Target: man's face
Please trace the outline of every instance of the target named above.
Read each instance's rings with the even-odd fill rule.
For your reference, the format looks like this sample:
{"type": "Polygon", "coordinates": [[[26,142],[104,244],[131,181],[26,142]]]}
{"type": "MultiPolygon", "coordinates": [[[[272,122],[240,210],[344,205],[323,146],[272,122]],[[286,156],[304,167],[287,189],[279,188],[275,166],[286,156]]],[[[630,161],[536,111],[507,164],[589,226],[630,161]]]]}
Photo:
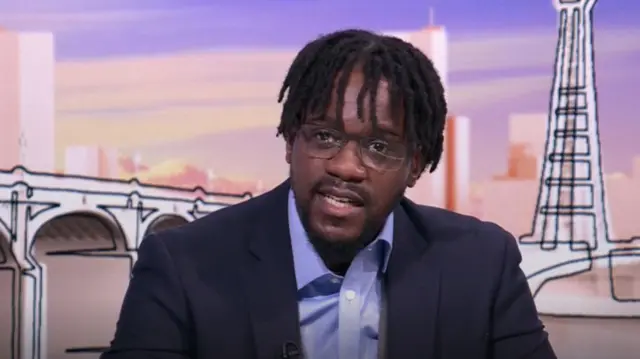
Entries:
{"type": "Polygon", "coordinates": [[[382,226],[385,220],[405,191],[406,187],[414,184],[420,172],[417,159],[404,153],[405,159],[394,170],[383,170],[372,168],[359,149],[363,143],[369,150],[382,152],[390,144],[404,145],[404,120],[400,113],[395,119],[392,114],[387,83],[380,81],[375,109],[370,107],[368,97],[364,99],[363,120],[357,117],[357,96],[364,83],[364,75],[359,71],[352,71],[344,96],[343,123],[335,120],[337,97],[335,89],[326,116],[322,118],[310,115],[306,122],[307,137],[300,133],[287,143],[286,160],[290,164],[292,186],[302,221],[311,237],[319,238],[324,242],[342,245],[370,240],[382,226]],[[316,148],[336,142],[336,138],[341,138],[345,143],[335,156],[325,159],[310,155],[310,141],[316,141],[316,148]],[[374,129],[370,120],[371,111],[376,111],[377,123],[374,129]]]}

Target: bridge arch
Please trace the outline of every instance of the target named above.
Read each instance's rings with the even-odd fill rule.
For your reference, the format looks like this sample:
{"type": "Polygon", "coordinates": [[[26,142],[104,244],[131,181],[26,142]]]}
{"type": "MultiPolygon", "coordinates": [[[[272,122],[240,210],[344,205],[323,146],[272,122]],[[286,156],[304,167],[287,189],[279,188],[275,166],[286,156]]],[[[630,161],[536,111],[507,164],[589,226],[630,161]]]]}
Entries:
{"type": "Polygon", "coordinates": [[[13,259],[13,254],[11,250],[10,239],[10,235],[8,231],[0,224],[0,267],[10,264],[15,261],[13,259]]]}
{"type": "MultiPolygon", "coordinates": [[[[78,230],[85,231],[92,228],[98,231],[93,233],[95,235],[88,238],[98,239],[107,236],[111,239],[112,246],[119,249],[125,242],[125,236],[120,224],[106,212],[96,209],[81,209],[83,210],[66,211],[52,210],[40,212],[31,222],[36,225],[30,231],[33,235],[29,244],[29,249],[32,254],[37,240],[42,240],[43,236],[47,234],[47,238],[56,237],[64,237],[64,233],[78,233],[78,230]],[[95,237],[99,234],[103,237],[95,237]]],[[[101,243],[101,248],[104,248],[104,243],[101,243]]]]}
{"type": "Polygon", "coordinates": [[[185,218],[185,216],[177,214],[160,214],[154,218],[149,221],[145,231],[145,237],[150,234],[154,233],[171,228],[177,227],[189,223],[189,220],[185,218]]]}
{"type": "MultiPolygon", "coordinates": [[[[7,241],[8,242],[11,237],[9,230],[8,224],[4,222],[1,216],[0,217],[0,238],[6,239],[7,241]]],[[[1,207],[4,204],[0,204],[1,207]]]]}
{"type": "Polygon", "coordinates": [[[66,352],[71,349],[91,347],[105,347],[112,337],[121,303],[129,281],[132,258],[126,251],[125,238],[119,223],[103,211],[82,211],[46,214],[47,218],[38,220],[39,225],[33,236],[30,252],[43,271],[43,294],[41,300],[44,307],[42,321],[46,334],[46,346],[42,349],[51,357],[64,357],[66,352]]]}
{"type": "Polygon", "coordinates": [[[14,294],[17,289],[15,286],[18,272],[18,266],[10,246],[10,237],[7,230],[0,226],[0,291],[9,295],[0,295],[0,358],[10,358],[13,356],[12,349],[14,342],[12,336],[15,331],[16,320],[15,315],[15,310],[16,306],[14,302],[17,298],[14,294]]]}

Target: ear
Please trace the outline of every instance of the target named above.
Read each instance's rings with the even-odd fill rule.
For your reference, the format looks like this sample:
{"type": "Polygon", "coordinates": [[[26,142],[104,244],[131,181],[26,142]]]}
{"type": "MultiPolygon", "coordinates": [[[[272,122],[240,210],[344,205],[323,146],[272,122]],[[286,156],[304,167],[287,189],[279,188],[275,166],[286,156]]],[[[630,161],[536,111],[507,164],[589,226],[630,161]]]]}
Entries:
{"type": "Polygon", "coordinates": [[[417,181],[420,177],[424,169],[422,167],[420,157],[420,152],[416,151],[412,158],[410,165],[409,170],[407,181],[407,187],[412,188],[414,187],[417,181]]]}
{"type": "Polygon", "coordinates": [[[293,145],[290,140],[286,140],[285,159],[288,165],[289,164],[290,166],[292,159],[292,147],[293,145]]]}

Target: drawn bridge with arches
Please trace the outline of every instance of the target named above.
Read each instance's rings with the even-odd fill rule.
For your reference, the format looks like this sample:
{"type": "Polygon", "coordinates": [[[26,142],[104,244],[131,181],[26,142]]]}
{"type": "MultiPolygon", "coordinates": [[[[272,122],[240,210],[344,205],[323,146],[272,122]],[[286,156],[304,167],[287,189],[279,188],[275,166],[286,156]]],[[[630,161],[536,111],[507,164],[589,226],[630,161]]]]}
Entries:
{"type": "Polygon", "coordinates": [[[57,238],[61,240],[72,241],[69,226],[77,227],[90,222],[99,224],[110,233],[111,244],[107,247],[88,247],[91,243],[90,235],[82,234],[74,248],[47,255],[114,257],[129,259],[131,265],[135,262],[137,249],[145,236],[152,231],[194,220],[228,205],[250,198],[251,194],[231,195],[206,193],[201,189],[190,190],[141,184],[137,180],[125,181],[30,172],[21,166],[9,171],[0,171],[0,270],[11,272],[11,318],[9,358],[40,359],[47,357],[47,272],[46,265],[37,259],[34,248],[36,243],[45,237],[57,238]]]}

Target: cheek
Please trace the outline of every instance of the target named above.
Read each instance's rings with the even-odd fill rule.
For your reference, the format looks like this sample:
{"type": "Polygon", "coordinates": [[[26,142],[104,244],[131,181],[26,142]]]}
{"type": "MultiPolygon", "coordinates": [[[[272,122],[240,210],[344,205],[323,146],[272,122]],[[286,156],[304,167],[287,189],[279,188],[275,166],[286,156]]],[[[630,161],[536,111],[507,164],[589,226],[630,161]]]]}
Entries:
{"type": "Polygon", "coordinates": [[[305,155],[300,153],[300,151],[293,150],[290,155],[290,162],[291,170],[292,174],[298,177],[307,175],[309,170],[310,165],[309,163],[310,159],[308,159],[305,155]]]}
{"type": "Polygon", "coordinates": [[[290,168],[290,175],[298,190],[306,191],[313,187],[318,180],[322,178],[324,171],[324,160],[310,158],[303,153],[296,151],[294,146],[294,150],[291,152],[290,159],[291,157],[290,168]]]}
{"type": "Polygon", "coordinates": [[[372,197],[374,200],[375,212],[385,212],[397,204],[395,203],[404,192],[407,186],[409,174],[404,172],[397,173],[392,176],[372,179],[376,185],[373,189],[372,193],[372,197]]]}

